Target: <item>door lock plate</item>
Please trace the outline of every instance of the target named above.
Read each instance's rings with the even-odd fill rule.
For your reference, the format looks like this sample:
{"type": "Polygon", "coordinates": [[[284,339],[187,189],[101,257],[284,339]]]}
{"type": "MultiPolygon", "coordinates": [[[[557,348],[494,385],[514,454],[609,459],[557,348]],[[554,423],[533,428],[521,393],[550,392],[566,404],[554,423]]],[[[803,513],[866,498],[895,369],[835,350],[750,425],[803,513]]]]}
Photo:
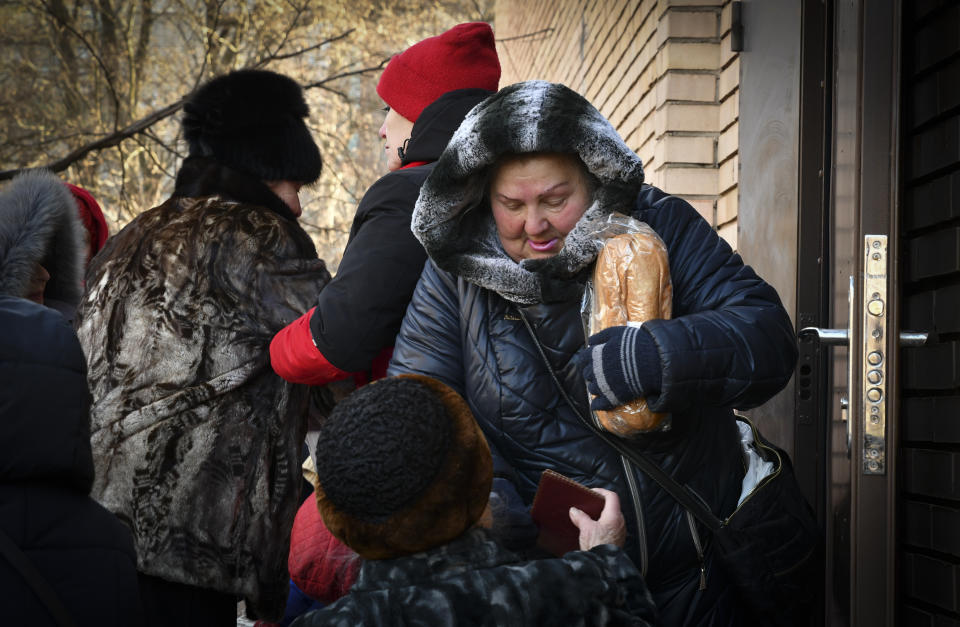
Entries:
{"type": "Polygon", "coordinates": [[[888,237],[884,235],[866,235],[863,290],[862,349],[862,369],[860,387],[862,391],[863,443],[863,473],[870,475],[886,475],[886,428],[888,389],[886,342],[888,311],[888,237]]]}

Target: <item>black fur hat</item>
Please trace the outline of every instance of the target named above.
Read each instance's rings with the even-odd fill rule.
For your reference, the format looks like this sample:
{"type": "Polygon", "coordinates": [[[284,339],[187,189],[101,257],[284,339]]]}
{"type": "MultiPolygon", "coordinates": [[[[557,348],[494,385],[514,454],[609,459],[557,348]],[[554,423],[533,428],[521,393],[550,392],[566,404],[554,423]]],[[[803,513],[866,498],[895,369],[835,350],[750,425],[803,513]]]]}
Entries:
{"type": "Polygon", "coordinates": [[[436,379],[420,375],[399,375],[369,383],[342,400],[323,423],[316,446],[318,508],[329,531],[365,559],[389,559],[430,549],[455,539],[479,519],[488,502],[492,481],[492,460],[489,447],[465,400],[455,391],[436,379]]]}
{"type": "Polygon", "coordinates": [[[304,121],[309,113],[300,85],[290,78],[267,70],[240,70],[211,79],[190,96],[184,107],[183,129],[191,157],[207,157],[238,171],[255,176],[264,181],[289,180],[307,184],[316,181],[322,169],[320,152],[304,121]]]}

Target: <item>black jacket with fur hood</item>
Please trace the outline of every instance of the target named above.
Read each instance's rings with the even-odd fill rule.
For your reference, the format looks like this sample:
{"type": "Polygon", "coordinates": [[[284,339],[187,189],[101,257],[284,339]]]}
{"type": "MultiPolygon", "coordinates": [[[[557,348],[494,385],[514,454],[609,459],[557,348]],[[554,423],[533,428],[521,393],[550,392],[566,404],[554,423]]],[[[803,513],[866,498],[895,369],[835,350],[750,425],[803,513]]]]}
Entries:
{"type": "Polygon", "coordinates": [[[83,291],[82,281],[86,256],[86,236],[79,216],[76,202],[66,186],[55,174],[46,170],[28,170],[16,176],[10,184],[0,192],[0,295],[24,297],[38,263],[43,265],[51,276],[44,293],[45,305],[60,311],[70,321],[83,291]]]}
{"type": "Polygon", "coordinates": [[[700,495],[718,516],[730,515],[738,501],[744,467],[731,407],[748,408],[766,401],[787,383],[796,361],[796,347],[791,323],[775,291],[750,269],[687,202],[644,184],[640,161],[603,117],[581,96],[561,85],[530,81],[508,87],[470,112],[424,185],[413,219],[413,229],[430,256],[401,328],[389,374],[416,373],[438,378],[465,396],[492,446],[513,469],[517,489],[527,504],[531,504],[541,472],[549,467],[583,484],[617,491],[628,525],[627,551],[646,578],[664,625],[735,625],[746,619],[705,531],[697,527],[676,502],[589,431],[559,393],[544,357],[581,413],[590,415],[585,383],[572,358],[586,343],[579,310],[586,277],[600,246],[588,236],[586,221],[618,211],[650,224],[667,246],[673,289],[673,318],[643,323],[656,346],[662,380],[660,393],[647,399],[652,410],[671,413],[670,429],[639,436],[632,444],[700,495]],[[599,183],[591,206],[567,236],[562,250],[550,259],[513,262],[502,249],[488,204],[464,215],[461,209],[471,177],[480,176],[501,154],[541,151],[576,153],[599,183]],[[535,343],[522,318],[526,318],[537,338],[535,343]]]}
{"type": "Polygon", "coordinates": [[[288,592],[287,558],[291,526],[299,503],[301,453],[310,390],[281,381],[269,365],[268,345],[273,335],[309,307],[330,277],[313,244],[287,206],[262,183],[209,160],[193,157],[183,163],[172,199],[140,215],[114,236],[94,259],[87,276],[87,289],[78,312],[78,333],[88,359],[92,394],[92,441],[97,471],[92,494],[132,528],[141,572],[175,582],[245,596],[259,617],[279,619],[288,592]]]}

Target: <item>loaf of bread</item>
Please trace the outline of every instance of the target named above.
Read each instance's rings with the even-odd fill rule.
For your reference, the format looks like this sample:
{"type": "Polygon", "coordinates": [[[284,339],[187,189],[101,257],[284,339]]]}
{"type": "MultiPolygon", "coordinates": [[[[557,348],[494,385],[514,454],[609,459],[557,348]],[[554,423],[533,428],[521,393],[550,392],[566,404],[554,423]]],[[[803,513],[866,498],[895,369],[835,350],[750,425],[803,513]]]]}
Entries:
{"type": "MultiPolygon", "coordinates": [[[[672,291],[666,247],[660,238],[648,227],[641,232],[625,233],[608,239],[598,256],[593,275],[593,294],[589,333],[593,335],[606,328],[613,326],[637,325],[651,319],[669,319],[672,306],[672,291]]],[[[650,412],[645,399],[640,398],[609,411],[596,411],[597,418],[605,429],[616,435],[626,437],[656,428],[667,414],[650,412]]]]}

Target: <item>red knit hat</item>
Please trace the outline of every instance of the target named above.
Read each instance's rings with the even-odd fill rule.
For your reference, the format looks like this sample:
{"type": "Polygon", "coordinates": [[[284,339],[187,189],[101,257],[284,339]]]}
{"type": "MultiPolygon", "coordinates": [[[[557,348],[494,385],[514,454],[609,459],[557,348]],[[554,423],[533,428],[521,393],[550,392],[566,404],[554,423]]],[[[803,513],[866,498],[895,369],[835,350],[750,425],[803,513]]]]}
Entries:
{"type": "Polygon", "coordinates": [[[446,92],[467,88],[479,88],[497,91],[501,71],[491,27],[486,22],[473,22],[458,25],[440,35],[423,40],[392,58],[382,74],[377,87],[378,94],[392,108],[409,121],[415,122],[423,110],[446,92]]]}
{"type": "Polygon", "coordinates": [[[108,226],[99,204],[87,190],[69,183],[65,183],[75,199],[83,225],[88,235],[88,261],[102,248],[109,236],[108,226]]]}

